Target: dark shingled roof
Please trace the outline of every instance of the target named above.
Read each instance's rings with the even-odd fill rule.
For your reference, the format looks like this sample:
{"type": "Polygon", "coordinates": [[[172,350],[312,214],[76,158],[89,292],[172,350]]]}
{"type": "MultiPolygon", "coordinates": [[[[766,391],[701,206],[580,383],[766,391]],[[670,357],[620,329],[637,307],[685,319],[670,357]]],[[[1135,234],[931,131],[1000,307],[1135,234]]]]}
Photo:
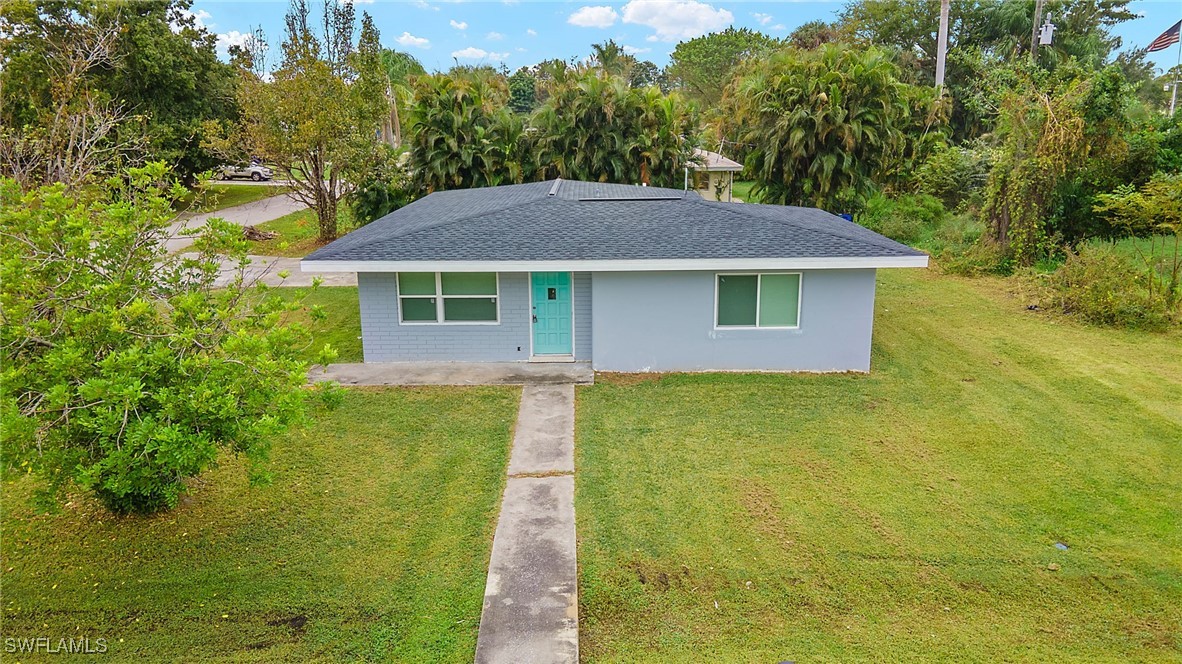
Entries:
{"type": "Polygon", "coordinates": [[[837,257],[844,258],[922,256],[920,252],[829,213],[814,208],[705,201],[697,193],[672,189],[562,180],[486,188],[436,192],[359,229],[307,256],[304,261],[531,261],[837,257]]]}

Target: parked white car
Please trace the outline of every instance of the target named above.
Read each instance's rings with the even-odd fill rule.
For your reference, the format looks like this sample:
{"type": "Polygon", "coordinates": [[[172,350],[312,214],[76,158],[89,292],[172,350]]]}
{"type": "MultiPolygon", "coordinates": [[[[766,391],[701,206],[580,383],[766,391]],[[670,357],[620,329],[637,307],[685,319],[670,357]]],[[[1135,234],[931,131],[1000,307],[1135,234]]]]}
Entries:
{"type": "Polygon", "coordinates": [[[248,178],[257,182],[271,179],[273,175],[273,171],[269,168],[260,165],[238,166],[222,165],[220,169],[222,179],[229,180],[236,178],[248,178]]]}

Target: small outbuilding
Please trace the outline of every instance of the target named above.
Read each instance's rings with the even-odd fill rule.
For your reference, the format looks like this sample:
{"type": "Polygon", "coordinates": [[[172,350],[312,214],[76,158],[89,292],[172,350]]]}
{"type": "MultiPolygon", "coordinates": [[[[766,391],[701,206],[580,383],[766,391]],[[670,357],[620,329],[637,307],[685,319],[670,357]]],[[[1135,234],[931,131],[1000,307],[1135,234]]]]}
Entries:
{"type": "Polygon", "coordinates": [[[434,193],[344,236],[304,258],[303,267],[312,272],[357,272],[365,361],[539,362],[544,361],[588,362],[601,371],[869,371],[876,269],[927,266],[928,256],[825,211],[810,208],[705,201],[694,192],[639,186],[556,180],[545,182],[434,193]]]}
{"type": "Polygon", "coordinates": [[[694,188],[705,200],[733,202],[733,196],[734,174],[743,170],[743,165],[728,158],[718,153],[701,149],[695,149],[693,158],[689,167],[694,173],[694,188]]]}

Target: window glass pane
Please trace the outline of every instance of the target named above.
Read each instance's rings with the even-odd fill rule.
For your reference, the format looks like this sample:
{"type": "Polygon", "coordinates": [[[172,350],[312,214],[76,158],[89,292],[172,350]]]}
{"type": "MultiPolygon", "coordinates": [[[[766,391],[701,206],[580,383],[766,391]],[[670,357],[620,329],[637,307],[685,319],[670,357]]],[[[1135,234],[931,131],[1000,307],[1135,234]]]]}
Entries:
{"type": "Polygon", "coordinates": [[[444,295],[496,295],[496,273],[441,273],[442,290],[444,295]]]}
{"type": "Polygon", "coordinates": [[[761,327],[792,327],[797,325],[800,274],[766,274],[761,276],[762,281],[760,291],[760,312],[759,323],[761,327]]]}
{"type": "Polygon", "coordinates": [[[496,321],[497,317],[496,304],[496,298],[444,298],[444,319],[449,322],[464,321],[496,321]]]}
{"type": "Polygon", "coordinates": [[[398,274],[398,287],[400,295],[435,295],[435,273],[416,273],[404,272],[398,274]]]}
{"type": "Polygon", "coordinates": [[[718,280],[718,326],[754,326],[756,322],[757,296],[757,283],[758,277],[754,275],[719,275],[718,280]]]}
{"type": "Polygon", "coordinates": [[[433,322],[437,321],[437,312],[435,298],[400,298],[402,310],[402,321],[428,321],[433,322]]]}

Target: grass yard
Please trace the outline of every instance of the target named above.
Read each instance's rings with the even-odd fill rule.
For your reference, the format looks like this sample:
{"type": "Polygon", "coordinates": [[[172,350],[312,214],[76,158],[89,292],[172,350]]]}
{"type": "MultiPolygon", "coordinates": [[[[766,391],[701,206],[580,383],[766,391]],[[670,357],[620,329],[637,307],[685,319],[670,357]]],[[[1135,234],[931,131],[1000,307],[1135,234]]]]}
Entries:
{"type": "MultiPolygon", "coordinates": [[[[279,236],[270,240],[250,242],[249,252],[256,255],[266,255],[292,257],[302,257],[324,245],[318,241],[318,227],[315,213],[309,209],[304,209],[256,226],[259,230],[276,232],[279,236]]],[[[339,234],[342,235],[354,229],[351,214],[346,206],[341,206],[339,213],[339,234]]]]}
{"type": "Polygon", "coordinates": [[[752,199],[751,190],[755,186],[755,181],[741,181],[735,180],[733,187],[732,196],[744,202],[757,202],[752,199]]]}
{"type": "Polygon", "coordinates": [[[3,629],[5,638],[38,636],[106,638],[110,650],[103,661],[473,661],[488,560],[520,390],[508,388],[412,388],[383,390],[349,390],[343,406],[274,444],[271,486],[249,488],[242,463],[232,458],[197,480],[191,498],[174,512],[151,517],[112,517],[87,498],[78,496],[58,514],[36,515],[26,505],[34,483],[21,477],[4,481],[3,546],[3,629]]]}
{"type": "Polygon", "coordinates": [[[179,210],[197,213],[215,211],[256,201],[282,194],[286,191],[286,187],[257,185],[233,184],[211,184],[205,192],[190,191],[189,195],[179,200],[176,206],[179,210]]]}
{"type": "MultiPolygon", "coordinates": [[[[309,306],[320,306],[327,316],[323,321],[311,321],[308,316],[302,314],[298,316],[298,321],[308,326],[313,336],[313,342],[305,354],[305,359],[312,361],[325,343],[329,344],[339,353],[336,362],[341,363],[363,362],[363,351],[361,338],[358,292],[357,287],[322,287],[308,293],[305,304],[309,306]]],[[[308,292],[309,289],[293,289],[283,288],[280,293],[293,291],[308,292]]]]}
{"type": "Polygon", "coordinates": [[[580,570],[580,652],[587,661],[1182,661],[1182,335],[1101,330],[1025,309],[1025,301],[1005,296],[1003,280],[968,281],[919,271],[889,270],[881,272],[871,375],[730,375],[604,376],[578,392],[576,500],[580,570]]]}

